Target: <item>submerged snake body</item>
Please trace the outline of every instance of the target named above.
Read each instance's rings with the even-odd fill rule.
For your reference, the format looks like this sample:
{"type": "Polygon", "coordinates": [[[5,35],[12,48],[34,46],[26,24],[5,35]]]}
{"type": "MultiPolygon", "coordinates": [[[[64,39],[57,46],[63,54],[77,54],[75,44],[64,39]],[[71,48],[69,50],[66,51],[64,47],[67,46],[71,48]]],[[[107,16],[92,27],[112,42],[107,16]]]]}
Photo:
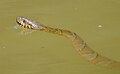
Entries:
{"type": "Polygon", "coordinates": [[[58,29],[45,26],[39,23],[27,18],[25,18],[21,16],[19,17],[17,17],[16,22],[22,27],[28,29],[43,31],[51,33],[57,34],[61,36],[64,36],[70,39],[72,42],[73,47],[78,51],[81,56],[82,56],[90,62],[94,64],[96,64],[110,68],[116,69],[120,70],[120,62],[114,61],[101,55],[94,51],[80,38],[76,33],[66,30],[58,29]]]}

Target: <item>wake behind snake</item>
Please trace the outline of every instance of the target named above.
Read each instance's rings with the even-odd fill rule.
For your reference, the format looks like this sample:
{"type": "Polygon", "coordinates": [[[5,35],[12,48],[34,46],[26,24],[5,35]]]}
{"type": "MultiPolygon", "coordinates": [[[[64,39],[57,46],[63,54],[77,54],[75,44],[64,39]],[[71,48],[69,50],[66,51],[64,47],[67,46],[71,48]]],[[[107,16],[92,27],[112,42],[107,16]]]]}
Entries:
{"type": "Polygon", "coordinates": [[[80,55],[93,64],[95,64],[107,67],[108,68],[116,69],[120,70],[120,62],[115,61],[101,55],[96,52],[89,47],[83,40],[84,39],[82,39],[75,33],[68,30],[59,29],[55,28],[48,27],[39,23],[28,18],[27,18],[20,16],[16,18],[16,22],[22,27],[28,29],[36,30],[39,31],[43,31],[55,34],[59,34],[58,35],[66,37],[72,41],[72,43],[73,47],[77,50],[80,55]]]}

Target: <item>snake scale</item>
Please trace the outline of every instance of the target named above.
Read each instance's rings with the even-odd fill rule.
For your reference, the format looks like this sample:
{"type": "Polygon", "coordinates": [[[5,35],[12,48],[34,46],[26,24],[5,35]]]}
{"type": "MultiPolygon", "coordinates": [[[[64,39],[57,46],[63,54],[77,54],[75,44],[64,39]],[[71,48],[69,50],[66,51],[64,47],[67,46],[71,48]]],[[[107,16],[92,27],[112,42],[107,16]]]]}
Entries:
{"type": "Polygon", "coordinates": [[[34,30],[43,31],[55,34],[59,34],[58,35],[66,37],[72,41],[72,43],[73,47],[77,50],[80,55],[93,64],[104,66],[108,68],[116,69],[120,70],[120,62],[115,61],[101,55],[96,52],[90,48],[84,40],[80,38],[77,34],[68,30],[59,29],[55,28],[48,27],[39,23],[28,18],[22,17],[24,16],[20,16],[16,18],[16,22],[22,27],[26,29],[30,29],[34,30]]]}

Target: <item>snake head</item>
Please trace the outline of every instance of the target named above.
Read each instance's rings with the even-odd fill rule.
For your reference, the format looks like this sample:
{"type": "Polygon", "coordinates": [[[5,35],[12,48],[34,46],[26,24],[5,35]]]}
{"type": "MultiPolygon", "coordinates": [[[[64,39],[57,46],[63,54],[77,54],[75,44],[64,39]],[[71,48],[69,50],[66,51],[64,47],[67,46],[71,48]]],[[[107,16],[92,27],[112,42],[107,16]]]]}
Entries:
{"type": "Polygon", "coordinates": [[[20,16],[16,18],[16,22],[22,27],[28,29],[39,30],[41,30],[45,27],[41,24],[39,24],[39,23],[28,18],[22,17],[24,16],[20,16]]]}

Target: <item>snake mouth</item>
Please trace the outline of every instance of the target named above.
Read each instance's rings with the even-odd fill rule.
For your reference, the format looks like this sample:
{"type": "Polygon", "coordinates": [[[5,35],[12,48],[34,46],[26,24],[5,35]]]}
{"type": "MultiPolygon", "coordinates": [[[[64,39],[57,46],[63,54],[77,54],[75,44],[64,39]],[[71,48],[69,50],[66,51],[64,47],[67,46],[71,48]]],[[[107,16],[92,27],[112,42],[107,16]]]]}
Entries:
{"type": "Polygon", "coordinates": [[[20,16],[16,18],[16,22],[20,25],[24,24],[22,22],[23,18],[22,20],[23,17],[20,16]]]}
{"type": "Polygon", "coordinates": [[[17,24],[21,25],[21,23],[17,21],[19,20],[16,19],[17,24]]]}

